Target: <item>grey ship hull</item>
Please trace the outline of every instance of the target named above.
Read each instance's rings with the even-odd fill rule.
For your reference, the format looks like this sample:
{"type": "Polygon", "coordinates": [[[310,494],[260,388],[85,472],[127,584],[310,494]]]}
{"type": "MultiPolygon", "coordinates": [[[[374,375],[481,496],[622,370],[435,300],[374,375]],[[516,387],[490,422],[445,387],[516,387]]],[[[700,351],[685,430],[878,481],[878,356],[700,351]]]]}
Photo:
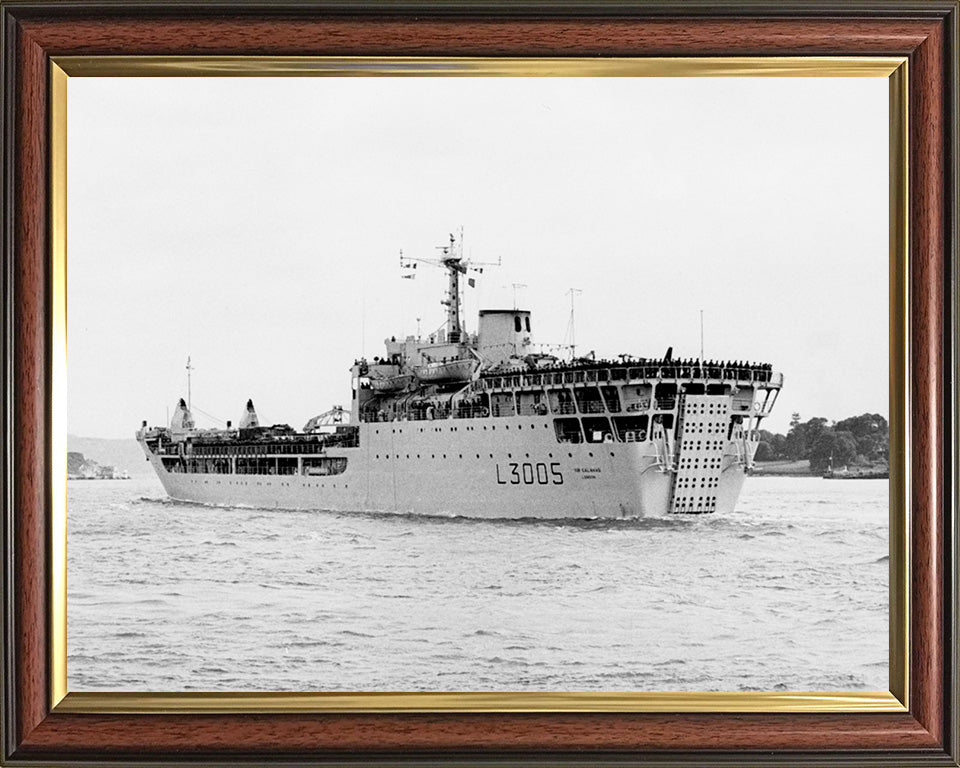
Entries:
{"type": "Polygon", "coordinates": [[[679,444],[668,453],[654,440],[632,443],[557,443],[550,417],[509,417],[505,418],[361,424],[358,448],[329,448],[327,456],[348,458],[344,473],[328,476],[182,473],[166,471],[161,459],[142,444],[167,493],[174,499],[203,504],[277,509],[373,512],[492,518],[614,518],[660,516],[673,512],[730,512],[736,504],[756,443],[716,440],[709,455],[700,443],[679,444]],[[694,462],[707,469],[690,470],[694,462]]]}
{"type": "Polygon", "coordinates": [[[238,430],[197,430],[187,401],[180,400],[169,427],[148,429],[145,421],[138,437],[168,494],[178,500],[218,505],[501,518],[620,518],[733,511],[758,444],[760,424],[773,408],[784,379],[767,364],[699,359],[674,359],[671,346],[661,360],[619,355],[619,362],[574,357],[567,363],[533,350],[529,310],[481,309],[475,334],[468,333],[461,319],[461,277],[481,267],[463,256],[461,240],[452,235],[437,259],[400,256],[402,270],[426,263],[443,269],[448,275],[446,326],[423,340],[419,334],[385,339],[386,356],[355,360],[351,369],[351,417],[345,425],[340,407],[312,419],[299,434],[286,425],[261,428],[251,400],[238,430]]]}

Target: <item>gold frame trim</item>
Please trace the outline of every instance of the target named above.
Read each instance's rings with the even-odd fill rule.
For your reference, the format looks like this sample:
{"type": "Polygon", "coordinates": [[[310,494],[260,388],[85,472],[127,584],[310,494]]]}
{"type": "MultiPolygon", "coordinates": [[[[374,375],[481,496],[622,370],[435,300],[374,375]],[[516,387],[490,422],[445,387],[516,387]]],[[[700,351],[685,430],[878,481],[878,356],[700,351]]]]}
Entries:
{"type": "Polygon", "coordinates": [[[890,448],[889,601],[890,622],[889,626],[890,690],[905,706],[909,706],[910,590],[910,543],[911,539],[910,482],[910,380],[907,367],[910,337],[909,296],[909,185],[908,65],[906,61],[889,76],[889,293],[889,356],[890,360],[889,399],[890,448]]]}
{"type": "Polygon", "coordinates": [[[909,478],[909,382],[907,371],[909,337],[908,120],[908,62],[905,57],[545,58],[146,56],[53,56],[49,80],[51,296],[51,491],[50,706],[57,713],[137,713],[508,712],[778,712],[906,712],[909,706],[909,545],[910,541],[909,478]],[[773,692],[747,693],[201,693],[96,693],[67,691],[66,496],[67,376],[66,336],[67,204],[66,196],[67,82],[70,77],[302,76],[387,76],[750,77],[887,77],[889,81],[890,239],[890,570],[889,691],[853,693],[773,692]]]}
{"type": "Polygon", "coordinates": [[[51,632],[49,644],[52,665],[50,688],[51,702],[54,706],[67,695],[66,657],[67,653],[66,558],[67,532],[67,402],[66,273],[67,223],[66,219],[67,75],[59,66],[51,62],[50,85],[50,233],[52,253],[51,382],[50,492],[51,632]]]}
{"type": "Polygon", "coordinates": [[[308,57],[286,56],[268,57],[226,56],[191,57],[187,56],[62,56],[52,59],[70,76],[124,77],[261,76],[434,76],[623,77],[715,77],[764,76],[867,77],[890,76],[907,60],[903,57],[675,57],[641,58],[616,57],[600,58],[384,57],[308,57]]]}
{"type": "Polygon", "coordinates": [[[704,712],[727,713],[769,712],[903,712],[906,708],[889,692],[840,693],[770,692],[748,693],[467,693],[412,693],[408,692],[340,693],[125,693],[69,693],[54,709],[59,713],[137,714],[154,713],[315,713],[322,712],[361,713],[510,712],[592,712],[704,712]]]}

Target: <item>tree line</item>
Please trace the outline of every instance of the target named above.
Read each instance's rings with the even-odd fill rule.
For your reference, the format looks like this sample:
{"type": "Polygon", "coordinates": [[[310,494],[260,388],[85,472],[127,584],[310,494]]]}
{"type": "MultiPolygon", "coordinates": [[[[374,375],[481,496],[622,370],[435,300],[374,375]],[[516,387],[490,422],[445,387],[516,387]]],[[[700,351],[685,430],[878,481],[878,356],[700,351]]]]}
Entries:
{"type": "Polygon", "coordinates": [[[759,443],[755,457],[759,461],[809,460],[811,472],[820,473],[832,465],[835,469],[851,465],[873,465],[889,462],[889,433],[887,420],[879,414],[862,414],[831,423],[825,418],[815,417],[803,422],[799,413],[793,413],[787,435],[761,430],[759,443]]]}

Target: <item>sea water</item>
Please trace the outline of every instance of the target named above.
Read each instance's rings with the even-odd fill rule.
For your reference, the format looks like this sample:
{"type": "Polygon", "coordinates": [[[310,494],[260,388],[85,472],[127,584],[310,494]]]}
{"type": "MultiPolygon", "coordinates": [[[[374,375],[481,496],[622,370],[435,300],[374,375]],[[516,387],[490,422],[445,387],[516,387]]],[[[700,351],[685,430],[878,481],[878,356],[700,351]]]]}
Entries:
{"type": "Polygon", "coordinates": [[[206,507],[170,501],[155,479],[68,482],[68,689],[74,691],[825,691],[888,690],[888,483],[881,480],[748,477],[735,513],[621,521],[488,521],[316,511],[298,512],[206,507]]]}

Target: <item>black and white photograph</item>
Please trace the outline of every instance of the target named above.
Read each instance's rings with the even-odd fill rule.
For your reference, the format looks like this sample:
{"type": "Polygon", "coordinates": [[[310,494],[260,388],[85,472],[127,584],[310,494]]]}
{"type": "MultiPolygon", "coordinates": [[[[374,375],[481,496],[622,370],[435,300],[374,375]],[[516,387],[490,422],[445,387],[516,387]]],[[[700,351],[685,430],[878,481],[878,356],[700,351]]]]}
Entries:
{"type": "Polygon", "coordinates": [[[76,77],[67,87],[67,674],[69,691],[514,692],[844,692],[889,690],[890,382],[889,85],[886,77],[328,77],[76,77]]]}

